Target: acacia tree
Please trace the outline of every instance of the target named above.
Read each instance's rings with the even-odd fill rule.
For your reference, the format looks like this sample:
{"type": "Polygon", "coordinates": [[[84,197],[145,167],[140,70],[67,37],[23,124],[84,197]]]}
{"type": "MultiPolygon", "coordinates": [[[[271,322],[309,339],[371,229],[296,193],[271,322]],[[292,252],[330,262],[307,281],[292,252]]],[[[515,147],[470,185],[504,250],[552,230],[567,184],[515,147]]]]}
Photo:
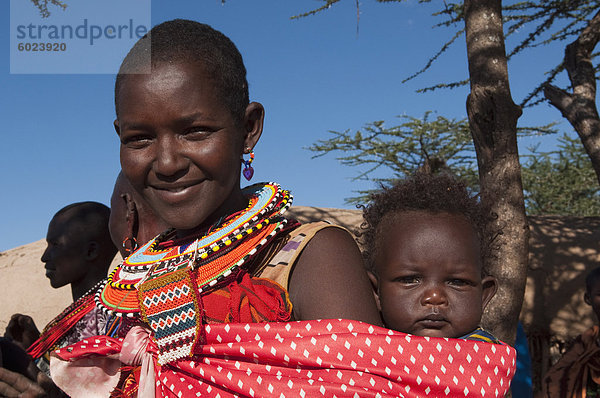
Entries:
{"type": "Polygon", "coordinates": [[[544,95],[553,106],[557,108],[570,123],[577,132],[590,159],[599,183],[600,181],[600,121],[596,105],[596,78],[595,69],[592,63],[592,53],[600,38],[600,11],[598,11],[574,42],[566,46],[563,65],[567,72],[572,86],[572,92],[570,93],[551,84],[544,84],[544,95]]]}
{"type": "MultiPolygon", "coordinates": [[[[432,173],[447,171],[466,181],[473,191],[479,191],[477,175],[475,154],[468,124],[465,119],[460,120],[450,119],[438,115],[435,119],[431,118],[432,112],[427,111],[422,118],[401,115],[401,124],[387,127],[383,121],[375,121],[354,132],[348,130],[340,132],[330,131],[333,136],[316,142],[307,148],[316,153],[315,157],[323,156],[332,152],[342,153],[336,158],[343,164],[349,166],[357,166],[362,170],[353,180],[369,180],[384,185],[391,185],[394,181],[424,169],[432,173]]],[[[357,191],[358,195],[350,198],[346,198],[346,203],[363,204],[369,200],[369,195],[376,190],[357,191]]]]}
{"type": "Polygon", "coordinates": [[[485,315],[484,321],[499,337],[511,342],[515,339],[517,324],[525,289],[527,267],[529,230],[525,212],[523,191],[517,145],[517,122],[522,112],[520,107],[513,102],[510,91],[502,22],[502,6],[500,0],[479,1],[467,0],[464,4],[464,17],[471,91],[467,98],[467,113],[477,156],[482,197],[497,217],[487,228],[491,230],[502,230],[495,243],[497,248],[488,265],[491,273],[499,279],[499,288],[485,315]]]}
{"type": "Polygon", "coordinates": [[[63,2],[59,0],[31,0],[34,6],[38,8],[40,12],[40,14],[42,18],[46,18],[50,16],[50,12],[48,8],[49,5],[53,5],[57,7],[59,7],[64,10],[67,8],[67,5],[63,2]]]}
{"type": "Polygon", "coordinates": [[[577,138],[564,134],[558,138],[558,148],[552,151],[544,152],[538,151],[538,146],[529,148],[530,154],[521,156],[522,170],[527,215],[554,214],[584,216],[600,216],[600,187],[597,183],[596,175],[584,150],[581,141],[577,138]]]}
{"type": "MultiPolygon", "coordinates": [[[[517,146],[517,122],[522,110],[512,99],[508,82],[507,59],[526,49],[564,39],[582,32],[581,22],[589,15],[597,11],[597,0],[517,1],[503,7],[501,0],[444,2],[443,7],[436,15],[446,16],[446,20],[435,26],[455,26],[464,21],[464,28],[459,28],[430,59],[422,69],[407,79],[411,79],[426,71],[464,32],[466,37],[469,68],[469,78],[458,81],[441,83],[421,90],[426,91],[444,87],[452,88],[470,83],[471,91],[467,100],[467,111],[477,156],[481,191],[490,199],[490,205],[499,218],[490,228],[503,228],[503,234],[499,236],[496,255],[489,268],[500,278],[500,292],[492,302],[485,320],[497,335],[509,341],[513,340],[525,286],[528,246],[528,228],[525,216],[523,194],[517,146]],[[503,10],[507,12],[507,36],[529,29],[529,33],[506,55],[502,14],[503,10]]],[[[552,82],[563,67],[559,65],[549,71],[546,80],[538,86],[521,102],[521,106],[530,106],[540,102],[539,97],[542,87],[552,82]]],[[[323,6],[299,16],[310,15],[327,9],[342,0],[323,0],[323,6]]],[[[383,2],[403,0],[375,0],[383,2]]],[[[424,3],[432,0],[419,0],[424,3]]],[[[358,2],[356,2],[358,21],[358,2]]]]}

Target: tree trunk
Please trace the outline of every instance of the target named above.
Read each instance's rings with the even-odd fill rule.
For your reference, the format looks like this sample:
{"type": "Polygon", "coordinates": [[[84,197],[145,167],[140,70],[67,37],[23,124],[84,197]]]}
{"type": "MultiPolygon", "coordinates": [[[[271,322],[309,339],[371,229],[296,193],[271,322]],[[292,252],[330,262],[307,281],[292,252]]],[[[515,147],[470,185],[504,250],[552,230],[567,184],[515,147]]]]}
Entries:
{"type": "Polygon", "coordinates": [[[490,234],[500,231],[493,243],[493,254],[487,265],[489,272],[499,280],[499,290],[484,313],[483,324],[499,338],[510,344],[514,343],[518,319],[524,295],[527,271],[529,230],[525,212],[520,165],[518,155],[516,128],[521,109],[512,100],[508,81],[507,62],[504,43],[500,0],[466,0],[464,4],[467,48],[471,92],[467,98],[467,112],[477,155],[482,197],[498,217],[487,225],[490,234]]]}
{"type": "Polygon", "coordinates": [[[591,161],[600,184],[600,121],[596,105],[596,79],[594,69],[591,60],[591,53],[600,39],[600,10],[592,19],[577,39],[566,47],[565,52],[564,64],[573,88],[572,94],[555,86],[547,85],[544,89],[544,94],[551,104],[556,107],[569,122],[577,132],[591,161]]]}

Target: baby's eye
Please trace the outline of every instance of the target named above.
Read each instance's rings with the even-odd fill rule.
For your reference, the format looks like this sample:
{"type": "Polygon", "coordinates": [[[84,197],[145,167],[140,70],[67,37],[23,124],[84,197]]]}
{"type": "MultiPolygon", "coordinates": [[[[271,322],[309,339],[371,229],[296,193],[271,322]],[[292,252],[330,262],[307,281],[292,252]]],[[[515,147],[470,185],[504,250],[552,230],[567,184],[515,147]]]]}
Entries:
{"type": "Polygon", "coordinates": [[[457,278],[456,278],[448,280],[448,283],[453,286],[465,286],[470,285],[470,282],[466,280],[457,278]]]}
{"type": "Polygon", "coordinates": [[[415,284],[419,283],[421,279],[419,276],[415,275],[412,275],[408,276],[404,276],[396,278],[395,281],[404,284],[415,284]]]}

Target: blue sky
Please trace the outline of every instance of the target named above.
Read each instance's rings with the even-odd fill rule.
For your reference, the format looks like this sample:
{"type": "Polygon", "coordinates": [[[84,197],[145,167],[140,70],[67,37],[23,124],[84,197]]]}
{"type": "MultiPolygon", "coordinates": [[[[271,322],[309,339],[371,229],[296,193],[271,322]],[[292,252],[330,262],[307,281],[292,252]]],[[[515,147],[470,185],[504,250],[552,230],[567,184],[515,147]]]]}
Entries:
{"type": "MultiPolygon", "coordinates": [[[[223,6],[220,0],[151,0],[151,25],[175,18],[189,18],[210,24],[230,37],[241,51],[247,67],[251,99],[263,103],[266,109],[265,130],[256,149],[254,181],[277,181],[293,192],[296,206],[348,207],[343,202],[354,190],[372,188],[370,183],[351,181],[357,170],[340,165],[332,155],[311,159],[312,153],[304,148],[319,139],[327,138],[329,130],[358,129],[368,122],[385,119],[390,126],[398,115],[420,116],[429,109],[452,118],[465,118],[466,88],[425,94],[415,94],[415,89],[440,81],[464,79],[468,73],[464,38],[425,76],[405,84],[401,80],[420,68],[442,43],[445,30],[430,28],[437,20],[430,15],[434,9],[413,0],[400,4],[378,4],[370,0],[362,1],[358,37],[355,2],[346,0],[319,15],[291,21],[291,16],[320,6],[315,0],[228,0],[223,6]]],[[[108,204],[119,166],[117,137],[112,126],[114,118],[113,96],[114,74],[10,74],[10,24],[9,1],[0,1],[0,25],[3,29],[0,44],[0,108],[3,124],[0,164],[4,185],[0,199],[0,251],[42,239],[52,215],[63,206],[76,201],[93,200],[108,204]]],[[[517,58],[510,68],[513,96],[517,102],[527,94],[533,82],[541,78],[544,68],[562,59],[563,46],[559,45],[538,50],[530,56],[517,58]]],[[[526,110],[519,124],[530,125],[560,120],[560,114],[548,105],[542,105],[533,110],[526,110]]],[[[103,48],[96,50],[107,59],[116,52],[103,48]]],[[[85,60],[64,58],[65,67],[85,60]]],[[[519,143],[523,149],[535,142],[535,138],[519,143]]],[[[546,137],[545,148],[551,148],[554,140],[546,137]]],[[[62,11],[51,7],[53,13],[59,15],[62,11]]],[[[111,61],[116,71],[119,61],[111,61]]],[[[571,131],[564,122],[561,129],[571,131]]],[[[77,0],[64,0],[68,4],[77,0]]]]}

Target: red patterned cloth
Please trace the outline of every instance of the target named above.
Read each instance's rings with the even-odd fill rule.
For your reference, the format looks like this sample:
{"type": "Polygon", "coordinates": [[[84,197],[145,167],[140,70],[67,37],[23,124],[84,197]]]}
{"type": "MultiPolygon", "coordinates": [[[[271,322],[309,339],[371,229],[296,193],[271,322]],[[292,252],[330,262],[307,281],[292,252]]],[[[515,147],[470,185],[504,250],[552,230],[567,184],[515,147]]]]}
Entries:
{"type": "MultiPolygon", "coordinates": [[[[237,323],[206,325],[206,342],[196,356],[161,367],[155,360],[156,396],[171,397],[207,396],[212,397],[306,397],[322,396],[327,397],[381,397],[386,396],[409,397],[503,397],[508,390],[515,368],[515,350],[508,346],[467,340],[423,337],[409,335],[351,320],[319,320],[313,321],[247,324],[237,323]]],[[[122,340],[98,335],[99,346],[91,350],[89,345],[83,348],[81,343],[56,351],[52,361],[67,361],[74,366],[73,376],[86,373],[86,367],[96,366],[94,360],[117,354],[122,348],[122,340]]]]}

